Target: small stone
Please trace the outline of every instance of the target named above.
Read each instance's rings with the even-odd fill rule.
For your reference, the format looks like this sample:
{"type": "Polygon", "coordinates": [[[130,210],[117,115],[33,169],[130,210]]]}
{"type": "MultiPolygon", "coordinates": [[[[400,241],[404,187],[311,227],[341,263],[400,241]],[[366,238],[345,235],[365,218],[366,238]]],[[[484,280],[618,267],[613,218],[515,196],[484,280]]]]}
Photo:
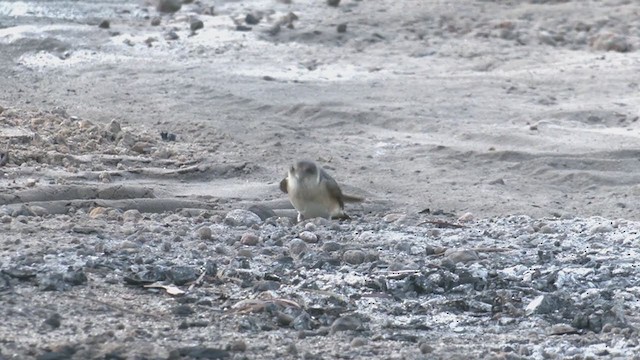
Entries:
{"type": "Polygon", "coordinates": [[[152,18],[150,24],[153,26],[159,26],[161,23],[161,18],[157,16],[156,16],[152,18]]]}
{"type": "Polygon", "coordinates": [[[329,6],[336,7],[339,5],[340,1],[341,0],[327,0],[327,3],[329,6]]]}
{"type": "Polygon", "coordinates": [[[94,207],[89,213],[89,217],[94,218],[94,219],[102,216],[106,216],[107,212],[107,208],[101,207],[94,207]]]}
{"type": "Polygon", "coordinates": [[[178,40],[179,38],[179,36],[175,31],[171,30],[164,34],[164,39],[170,41],[174,40],[178,40]]]}
{"type": "Polygon", "coordinates": [[[167,13],[172,13],[176,12],[180,10],[182,5],[182,1],[180,0],[157,0],[157,4],[156,7],[157,11],[167,13]]]}
{"type": "Polygon", "coordinates": [[[355,316],[351,315],[348,315],[337,318],[332,324],[330,330],[331,334],[341,331],[357,330],[363,326],[361,320],[355,316]]]}
{"type": "Polygon", "coordinates": [[[422,354],[428,354],[433,352],[434,350],[434,348],[428,344],[424,342],[420,342],[419,344],[419,348],[422,354]]]}
{"type": "Polygon", "coordinates": [[[253,252],[248,248],[240,248],[242,249],[238,249],[237,254],[238,257],[253,258],[253,252]]]}
{"type": "Polygon", "coordinates": [[[60,328],[62,316],[58,313],[52,313],[44,322],[44,323],[50,326],[54,329],[60,328]]]}
{"type": "Polygon", "coordinates": [[[602,233],[606,233],[614,231],[613,225],[609,224],[600,224],[594,226],[589,229],[589,233],[593,235],[595,234],[602,233]]]}
{"type": "Polygon", "coordinates": [[[289,243],[289,251],[291,255],[298,256],[302,253],[306,251],[307,247],[306,243],[301,239],[297,238],[293,238],[289,243]]]}
{"type": "Polygon", "coordinates": [[[259,242],[259,237],[256,235],[252,233],[247,233],[243,234],[240,241],[243,245],[254,246],[258,244],[259,242]]]}
{"type": "Polygon", "coordinates": [[[505,183],[504,179],[500,178],[493,180],[488,182],[489,185],[505,185],[505,183]]]}
{"type": "Polygon", "coordinates": [[[541,226],[539,230],[540,233],[545,234],[551,234],[556,233],[556,231],[552,226],[548,225],[544,224],[546,225],[541,226]]]}
{"type": "Polygon", "coordinates": [[[349,250],[345,251],[342,258],[344,262],[349,263],[347,264],[357,265],[361,264],[365,261],[366,255],[364,251],[360,250],[349,250]]]}
{"type": "Polygon", "coordinates": [[[462,223],[467,222],[473,221],[474,217],[472,213],[471,212],[467,212],[458,218],[458,221],[462,223]]]}
{"type": "Polygon", "coordinates": [[[247,349],[247,345],[245,341],[240,339],[239,340],[235,340],[230,343],[228,347],[228,350],[235,352],[245,352],[247,349]]]}
{"type": "Polygon", "coordinates": [[[210,240],[212,237],[212,231],[210,227],[208,226],[202,226],[196,230],[197,237],[203,240],[210,240]]]}
{"type": "Polygon", "coordinates": [[[30,178],[26,180],[25,186],[28,187],[35,187],[38,181],[36,179],[30,178]]]}
{"type": "Polygon", "coordinates": [[[406,216],[405,214],[397,213],[392,213],[384,216],[382,220],[385,222],[390,223],[397,221],[406,216]]]}
{"type": "Polygon", "coordinates": [[[318,242],[318,238],[317,235],[312,232],[308,231],[302,231],[304,232],[300,233],[298,237],[304,241],[308,243],[316,243],[318,242]]]}
{"type": "Polygon", "coordinates": [[[548,314],[552,313],[557,310],[560,306],[559,301],[556,297],[549,295],[540,295],[532,300],[525,308],[527,315],[536,314],[548,314]]]}
{"type": "Polygon", "coordinates": [[[190,306],[186,305],[178,305],[173,308],[172,311],[173,314],[178,316],[185,317],[190,315],[194,313],[194,311],[190,306]]]}
{"type": "Polygon", "coordinates": [[[327,242],[323,244],[322,249],[325,251],[330,253],[331,252],[339,251],[342,247],[342,245],[336,242],[327,242]]]}
{"type": "Polygon", "coordinates": [[[257,25],[260,21],[262,19],[252,14],[247,14],[245,18],[245,23],[251,25],[257,25]]]}
{"type": "Polygon", "coordinates": [[[224,222],[229,225],[234,226],[244,226],[249,227],[261,223],[262,221],[259,216],[252,212],[247,210],[240,209],[236,209],[229,212],[225,217],[224,222]]]}
{"type": "Polygon", "coordinates": [[[102,171],[99,176],[99,180],[103,183],[108,183],[112,182],[112,180],[111,175],[106,171],[102,171]]]}
{"type": "Polygon", "coordinates": [[[126,222],[135,222],[139,221],[142,217],[142,214],[136,209],[132,209],[125,211],[123,214],[123,220],[126,222]]]}
{"type": "Polygon", "coordinates": [[[49,211],[45,208],[41,206],[37,206],[33,205],[35,206],[30,206],[29,208],[34,215],[37,216],[44,216],[49,214],[49,211]]]}
{"type": "Polygon", "coordinates": [[[456,263],[461,263],[473,261],[476,261],[480,259],[479,255],[476,251],[468,249],[457,249],[448,249],[444,252],[444,256],[455,264],[456,263]]]}
{"type": "Polygon", "coordinates": [[[192,32],[194,32],[203,28],[204,27],[204,23],[201,20],[197,19],[192,19],[190,23],[190,28],[192,32]]]}
{"type": "Polygon", "coordinates": [[[351,341],[350,346],[353,348],[355,348],[363,346],[367,344],[367,340],[361,337],[356,337],[351,341]]]}
{"type": "Polygon", "coordinates": [[[591,39],[590,43],[591,47],[595,50],[606,51],[627,52],[631,51],[633,47],[627,37],[621,35],[613,34],[602,34],[598,35],[591,39]]]}
{"type": "Polygon", "coordinates": [[[347,25],[346,23],[342,23],[337,26],[337,32],[340,33],[345,33],[347,30],[347,25]]]}
{"type": "Polygon", "coordinates": [[[113,119],[105,126],[105,131],[109,134],[114,136],[120,133],[122,129],[120,123],[114,119],[113,119]]]}

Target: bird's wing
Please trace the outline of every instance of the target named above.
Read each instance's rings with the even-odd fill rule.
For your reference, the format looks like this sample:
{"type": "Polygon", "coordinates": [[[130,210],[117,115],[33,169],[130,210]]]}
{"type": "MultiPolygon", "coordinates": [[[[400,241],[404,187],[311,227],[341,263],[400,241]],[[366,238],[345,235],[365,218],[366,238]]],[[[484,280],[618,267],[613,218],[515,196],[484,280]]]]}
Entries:
{"type": "Polygon", "coordinates": [[[281,191],[285,193],[288,193],[288,188],[287,190],[288,184],[288,182],[286,177],[280,182],[279,186],[281,191]]]}
{"type": "Polygon", "coordinates": [[[320,177],[320,181],[325,183],[328,191],[331,196],[337,199],[341,209],[345,208],[344,207],[343,195],[341,190],[339,186],[335,180],[331,176],[321,169],[320,177]]]}

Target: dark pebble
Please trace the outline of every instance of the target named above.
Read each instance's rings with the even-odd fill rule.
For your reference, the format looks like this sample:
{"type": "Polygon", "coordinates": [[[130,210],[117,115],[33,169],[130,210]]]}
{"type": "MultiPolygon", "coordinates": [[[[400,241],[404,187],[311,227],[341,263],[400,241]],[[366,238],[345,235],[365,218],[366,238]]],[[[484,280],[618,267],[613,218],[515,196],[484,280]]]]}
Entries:
{"type": "Polygon", "coordinates": [[[327,0],[327,4],[330,6],[337,7],[339,5],[340,1],[341,0],[327,0]]]}
{"type": "Polygon", "coordinates": [[[58,313],[52,313],[44,322],[44,323],[50,326],[54,329],[60,328],[62,316],[58,313]]]}
{"type": "Polygon", "coordinates": [[[203,22],[201,20],[197,19],[193,19],[190,23],[190,28],[192,32],[194,32],[203,28],[204,26],[203,22]]]}
{"type": "Polygon", "coordinates": [[[184,285],[197,279],[198,275],[196,271],[193,267],[185,266],[175,266],[166,273],[167,279],[173,282],[173,284],[180,286],[180,285],[184,285]]]}
{"type": "Polygon", "coordinates": [[[103,29],[109,29],[110,27],[110,21],[105,19],[100,22],[98,26],[103,29]]]}
{"type": "Polygon", "coordinates": [[[362,321],[356,317],[351,315],[347,315],[339,318],[334,321],[331,326],[331,330],[330,330],[332,334],[341,331],[357,330],[362,327],[362,321]]]}
{"type": "Polygon", "coordinates": [[[159,12],[171,13],[179,11],[181,8],[182,3],[181,0],[158,0],[156,8],[159,12]]]}
{"type": "Polygon", "coordinates": [[[236,31],[238,31],[247,32],[252,30],[252,27],[247,26],[243,25],[237,25],[236,27],[236,31]]]}
{"type": "Polygon", "coordinates": [[[178,305],[173,308],[172,311],[174,315],[185,317],[190,315],[194,313],[194,311],[190,306],[186,305],[178,305]]]}
{"type": "Polygon", "coordinates": [[[345,33],[347,30],[347,25],[346,23],[342,23],[337,26],[337,32],[340,33],[345,33]]]}
{"type": "Polygon", "coordinates": [[[247,14],[245,18],[245,23],[251,25],[257,25],[260,21],[261,20],[260,18],[255,16],[252,14],[247,14]]]}

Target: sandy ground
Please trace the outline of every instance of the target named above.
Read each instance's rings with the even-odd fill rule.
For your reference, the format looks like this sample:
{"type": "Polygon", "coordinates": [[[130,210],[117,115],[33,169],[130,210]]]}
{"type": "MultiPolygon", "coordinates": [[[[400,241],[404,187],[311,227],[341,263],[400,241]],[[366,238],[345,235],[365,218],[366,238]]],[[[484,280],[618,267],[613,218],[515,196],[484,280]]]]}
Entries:
{"type": "MultiPolygon", "coordinates": [[[[184,5],[176,14],[159,14],[151,3],[114,0],[106,1],[4,1],[0,3],[0,107],[0,150],[10,154],[13,161],[0,169],[6,216],[23,204],[13,196],[31,194],[31,201],[52,201],[52,186],[72,186],[54,200],[73,201],[73,209],[85,207],[108,184],[131,187],[122,195],[105,196],[103,206],[161,213],[158,203],[116,203],[150,187],[156,198],[176,200],[164,210],[197,207],[218,213],[258,203],[279,209],[289,205],[277,185],[294,159],[309,158],[323,165],[348,192],[368,198],[365,204],[347,208],[358,220],[402,213],[416,225],[431,214],[446,214],[449,221],[500,218],[522,213],[535,219],[602,216],[606,219],[637,220],[640,173],[639,120],[640,55],[640,4],[633,1],[507,1],[343,0],[338,7],[329,7],[325,1],[203,1],[184,5]],[[160,132],[176,134],[177,142],[162,142],[160,132]],[[261,19],[258,25],[245,24],[247,13],[261,19]],[[191,32],[190,22],[200,19],[204,28],[191,32]],[[123,128],[107,141],[111,123],[123,128]],[[292,11],[297,17],[289,28],[283,19],[292,11]],[[104,19],[110,22],[108,30],[97,25],[104,19]],[[337,32],[339,24],[346,24],[346,32],[337,32]],[[250,31],[238,31],[238,25],[251,27],[250,31]],[[151,25],[153,17],[159,17],[160,25],[151,25]]],[[[49,213],[68,213],[69,204],[46,204],[49,213]]]]}

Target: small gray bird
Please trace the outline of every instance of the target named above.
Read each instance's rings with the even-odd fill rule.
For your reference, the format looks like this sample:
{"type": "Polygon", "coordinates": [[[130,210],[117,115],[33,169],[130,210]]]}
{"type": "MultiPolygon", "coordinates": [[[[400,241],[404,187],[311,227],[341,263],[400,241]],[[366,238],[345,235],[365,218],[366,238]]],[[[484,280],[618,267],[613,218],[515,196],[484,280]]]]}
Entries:
{"type": "Polygon", "coordinates": [[[343,194],[337,183],[325,170],[318,166],[312,161],[303,160],[298,162],[289,169],[287,177],[280,182],[280,189],[287,194],[293,206],[298,212],[298,221],[308,218],[321,217],[329,219],[346,219],[350,218],[344,212],[344,202],[362,202],[362,198],[347,195],[343,194]]]}

